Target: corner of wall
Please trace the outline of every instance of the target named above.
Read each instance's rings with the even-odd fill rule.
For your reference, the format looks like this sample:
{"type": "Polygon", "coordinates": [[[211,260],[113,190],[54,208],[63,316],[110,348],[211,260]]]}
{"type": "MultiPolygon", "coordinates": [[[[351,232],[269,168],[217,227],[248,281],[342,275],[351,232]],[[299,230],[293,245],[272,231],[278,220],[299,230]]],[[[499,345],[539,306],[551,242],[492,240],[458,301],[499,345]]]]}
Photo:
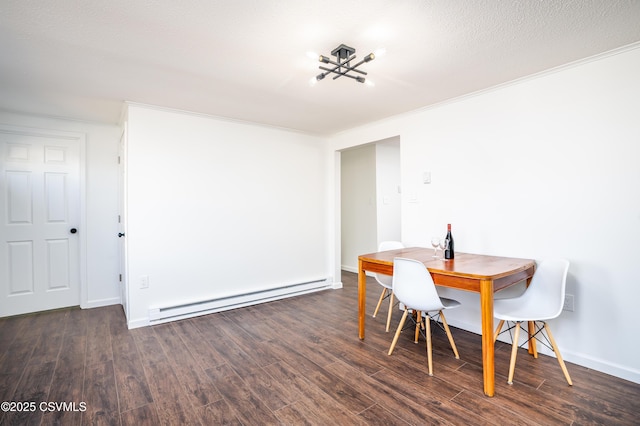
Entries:
{"type": "Polygon", "coordinates": [[[147,318],[143,318],[132,320],[128,320],[127,322],[127,326],[129,330],[137,328],[146,327],[150,325],[150,322],[148,317],[147,318]]]}

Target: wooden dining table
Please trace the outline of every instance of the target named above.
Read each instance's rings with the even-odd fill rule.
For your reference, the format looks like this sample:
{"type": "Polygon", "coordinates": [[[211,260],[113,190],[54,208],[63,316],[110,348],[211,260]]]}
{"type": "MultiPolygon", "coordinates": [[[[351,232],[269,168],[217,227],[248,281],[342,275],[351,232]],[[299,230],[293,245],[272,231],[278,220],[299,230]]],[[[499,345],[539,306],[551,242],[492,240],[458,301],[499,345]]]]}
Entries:
{"type": "Polygon", "coordinates": [[[397,257],[412,259],[423,262],[431,274],[436,285],[478,293],[480,297],[482,341],[482,353],[484,392],[487,396],[494,396],[495,390],[493,301],[495,292],[524,281],[529,284],[535,270],[535,260],[455,252],[455,258],[451,260],[437,259],[433,257],[434,249],[419,247],[405,248],[361,255],[358,259],[358,291],[359,339],[365,339],[366,271],[389,275],[393,275],[393,260],[397,257]]]}

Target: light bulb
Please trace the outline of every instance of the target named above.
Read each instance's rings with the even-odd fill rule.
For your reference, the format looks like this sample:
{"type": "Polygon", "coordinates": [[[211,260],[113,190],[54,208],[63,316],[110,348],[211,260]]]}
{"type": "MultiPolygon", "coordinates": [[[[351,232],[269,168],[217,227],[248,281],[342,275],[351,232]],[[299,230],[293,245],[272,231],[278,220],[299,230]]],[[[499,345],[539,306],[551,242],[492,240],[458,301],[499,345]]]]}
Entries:
{"type": "Polygon", "coordinates": [[[379,48],[381,49],[377,49],[374,53],[376,57],[380,57],[386,54],[386,49],[384,48],[379,48]]]}

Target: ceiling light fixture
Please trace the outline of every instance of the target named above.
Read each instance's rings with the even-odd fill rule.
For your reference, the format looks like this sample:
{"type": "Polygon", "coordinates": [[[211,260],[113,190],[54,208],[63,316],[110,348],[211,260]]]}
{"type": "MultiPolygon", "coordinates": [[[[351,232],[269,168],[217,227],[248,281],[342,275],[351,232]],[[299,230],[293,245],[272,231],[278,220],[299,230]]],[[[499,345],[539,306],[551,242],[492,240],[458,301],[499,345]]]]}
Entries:
{"type": "Polygon", "coordinates": [[[365,56],[361,61],[354,65],[350,64],[356,57],[354,48],[341,44],[330,53],[337,58],[335,61],[328,57],[323,55],[319,55],[319,62],[327,64],[335,65],[332,69],[321,65],[320,64],[319,69],[326,71],[316,76],[317,81],[324,79],[328,75],[332,73],[336,74],[333,78],[334,80],[342,76],[345,76],[353,79],[361,83],[365,83],[365,78],[361,76],[356,76],[348,73],[352,72],[367,75],[366,72],[356,69],[358,67],[364,63],[369,62],[375,58],[375,54],[371,53],[365,56]]]}

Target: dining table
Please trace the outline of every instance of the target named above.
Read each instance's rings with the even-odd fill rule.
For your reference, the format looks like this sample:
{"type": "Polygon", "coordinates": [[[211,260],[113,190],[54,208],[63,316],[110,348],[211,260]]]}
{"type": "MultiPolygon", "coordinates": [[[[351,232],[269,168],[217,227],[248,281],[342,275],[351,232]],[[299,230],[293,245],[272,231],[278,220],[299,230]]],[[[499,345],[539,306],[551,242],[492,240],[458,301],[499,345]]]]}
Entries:
{"type": "MultiPolygon", "coordinates": [[[[485,395],[492,397],[495,393],[494,338],[494,321],[493,311],[494,293],[521,282],[525,282],[529,285],[535,270],[535,260],[527,259],[456,252],[453,259],[434,258],[434,249],[420,247],[409,247],[399,249],[363,254],[358,257],[358,332],[360,340],[365,338],[366,272],[393,275],[393,262],[396,257],[418,260],[424,264],[433,278],[434,283],[438,286],[479,293],[481,318],[483,381],[485,395]]],[[[530,345],[529,350],[535,352],[535,348],[530,345]]]]}

